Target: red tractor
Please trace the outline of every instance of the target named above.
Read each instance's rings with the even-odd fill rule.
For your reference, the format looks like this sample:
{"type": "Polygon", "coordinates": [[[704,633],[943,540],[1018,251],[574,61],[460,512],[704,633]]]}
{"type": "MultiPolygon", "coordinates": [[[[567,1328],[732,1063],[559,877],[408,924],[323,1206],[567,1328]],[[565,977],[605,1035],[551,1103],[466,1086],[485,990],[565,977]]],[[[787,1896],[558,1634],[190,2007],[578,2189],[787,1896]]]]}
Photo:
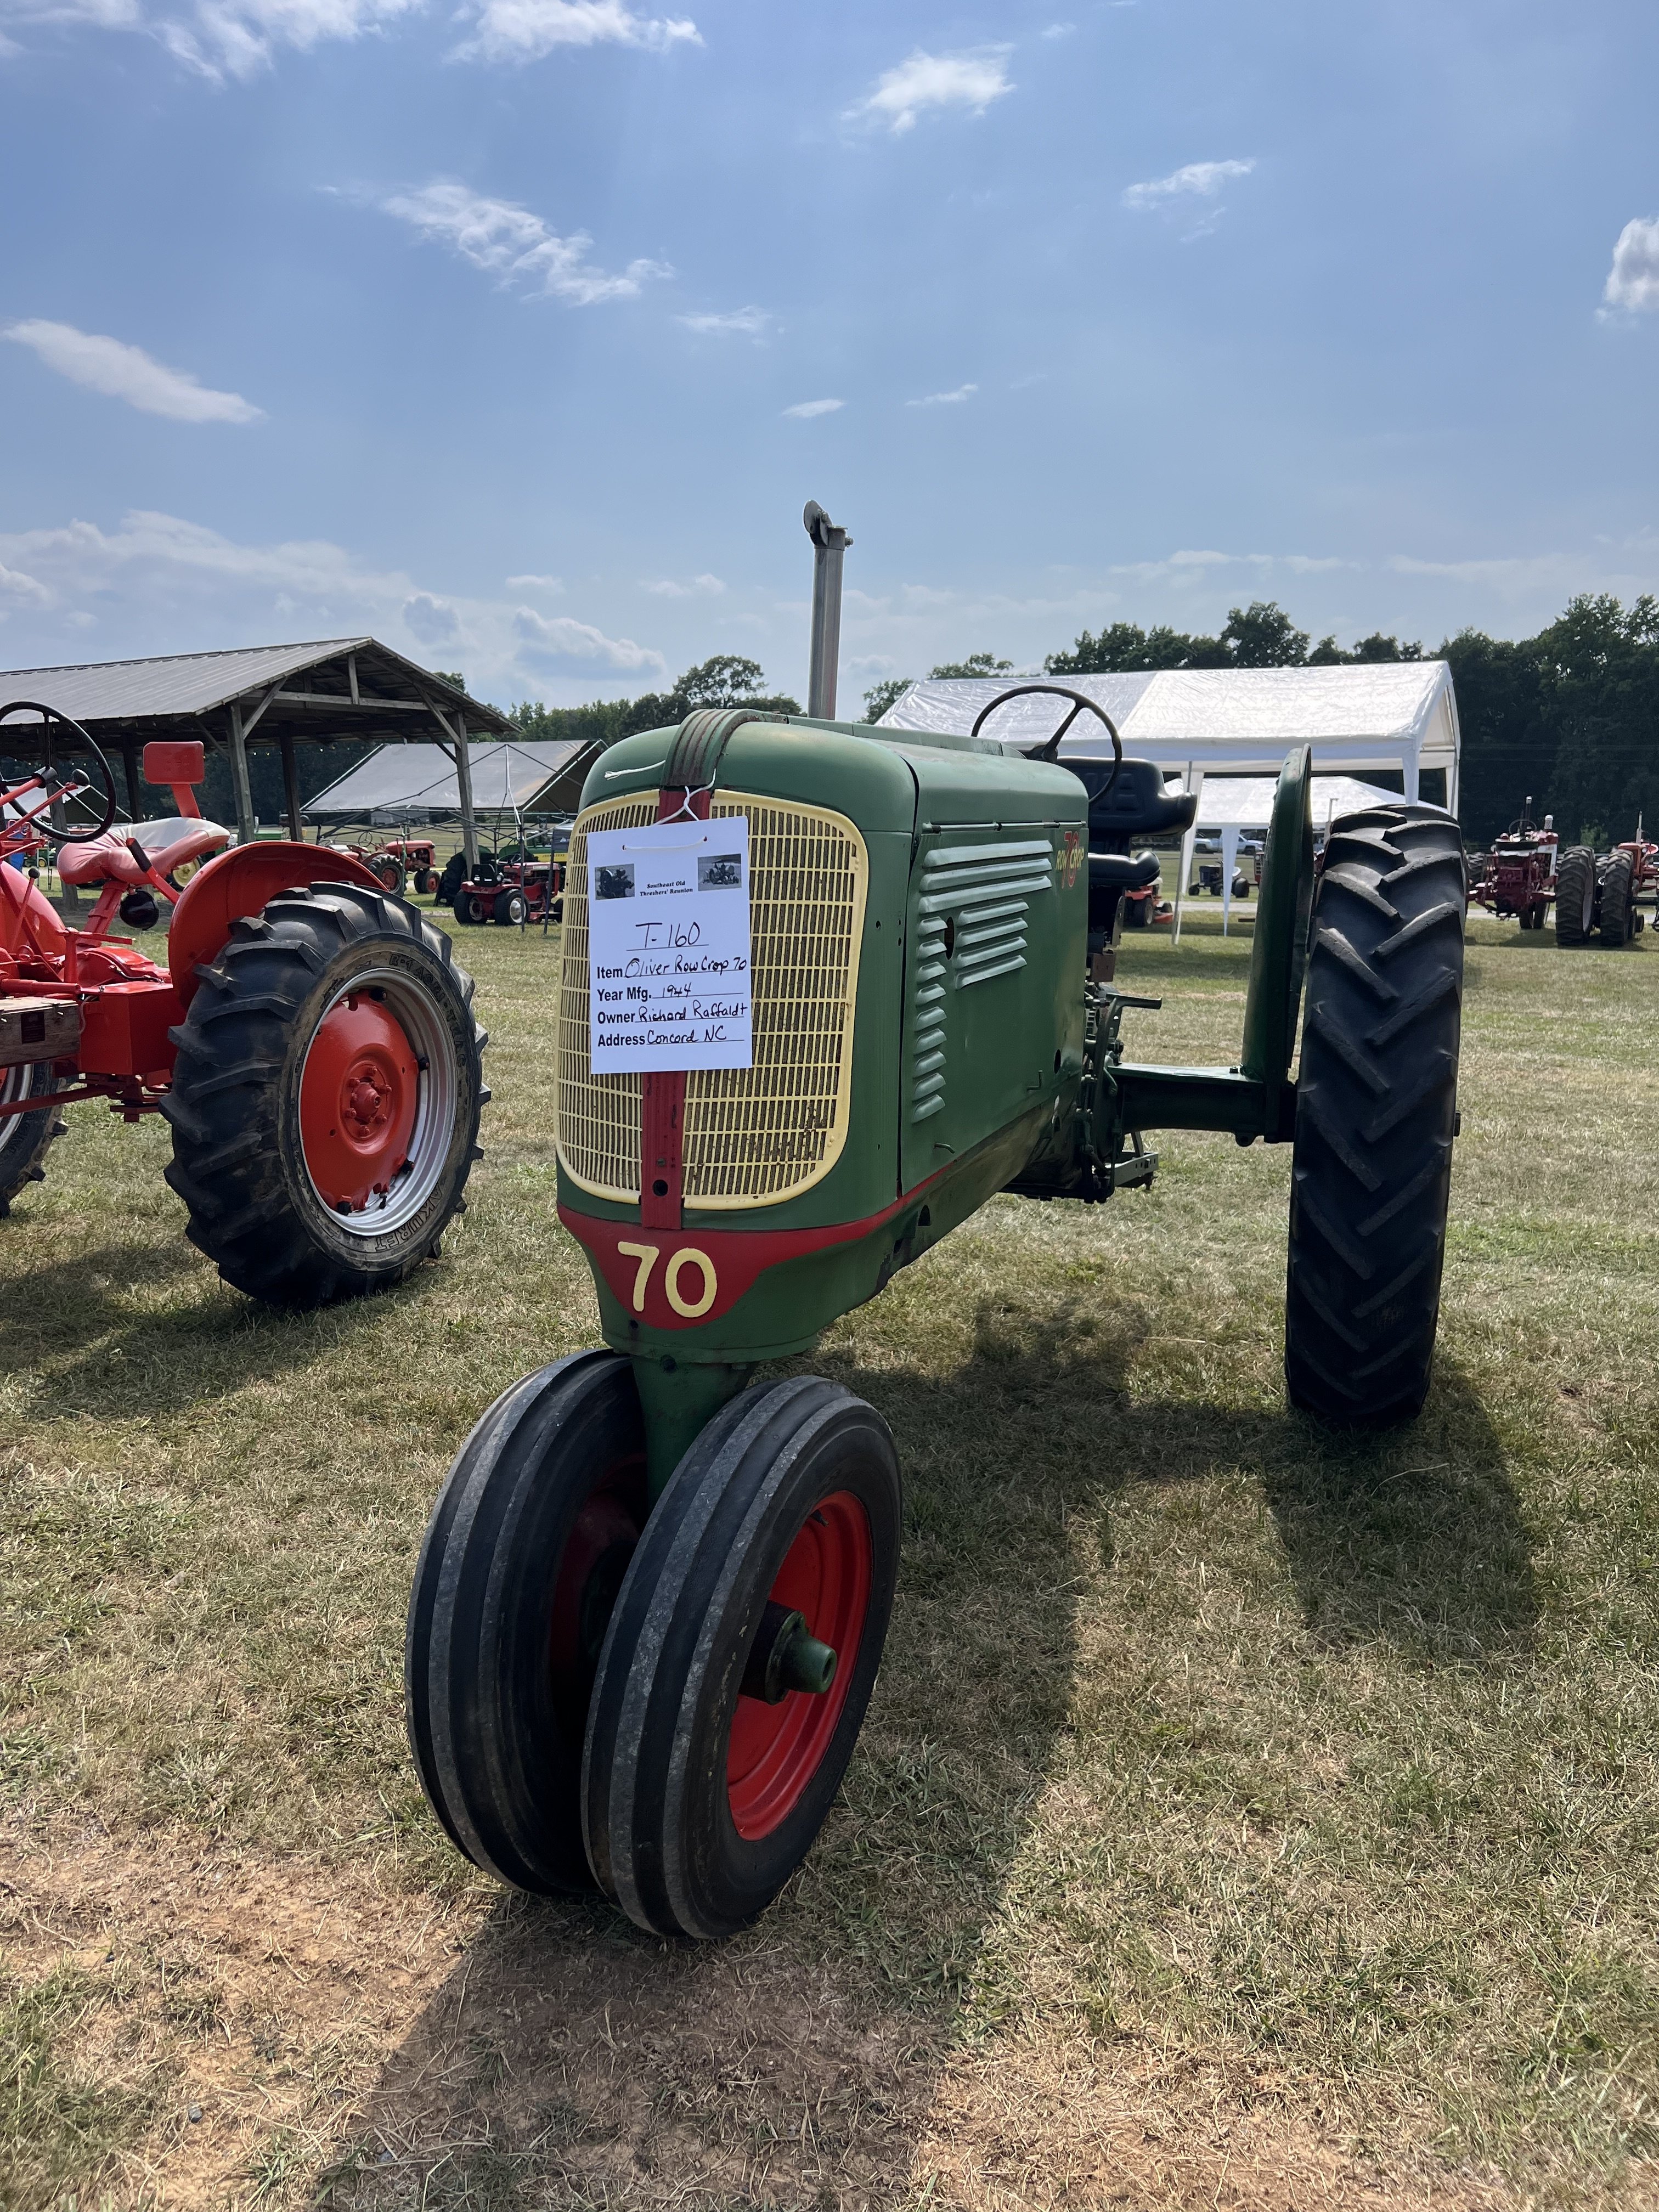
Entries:
{"type": "Polygon", "coordinates": [[[1659,881],[1659,848],[1642,839],[1639,824],[1638,836],[1600,856],[1588,845],[1571,848],[1561,856],[1556,890],[1556,934],[1559,945],[1583,946],[1598,933],[1603,945],[1616,949],[1634,941],[1646,923],[1638,902],[1654,899],[1659,881]]]}
{"type": "Polygon", "coordinates": [[[460,878],[453,895],[453,906],[458,922],[473,926],[492,921],[509,927],[562,921],[565,872],[564,860],[499,860],[490,854],[481,854],[477,875],[460,878]]]}
{"type": "Polygon", "coordinates": [[[1543,930],[1552,901],[1558,897],[1558,861],[1560,842],[1551,816],[1547,814],[1541,829],[1532,822],[1528,795],[1522,815],[1494,844],[1486,858],[1480,878],[1470,888],[1470,900],[1501,919],[1517,918],[1522,929],[1543,930]]]}
{"type": "Polygon", "coordinates": [[[434,841],[428,839],[398,838],[386,841],[378,847],[366,848],[354,842],[331,845],[329,849],[360,859],[387,891],[398,897],[410,887],[419,895],[435,896],[440,882],[434,841]]]}
{"type": "Polygon", "coordinates": [[[0,1216],[27,1184],[40,1179],[64,1104],[100,1098],[127,1121],[159,1111],[172,1127],[173,1158],[166,1179],[187,1207],[189,1237],[234,1286],[276,1306],[307,1307],[391,1285],[436,1251],[445,1228],[461,1207],[485,1100],[471,979],[453,962],[448,941],[353,856],[300,843],[269,842],[223,851],[228,833],[201,818],[192,788],[204,775],[200,743],[147,744],[145,779],[173,787],[178,817],[117,829],[115,786],[105,756],[79,726],[33,702],[13,702],[0,717],[27,713],[67,732],[94,764],[102,798],[88,777],[35,771],[0,792],[0,1216]],[[40,890],[33,862],[51,848],[64,884],[98,891],[87,927],[67,922],[40,890]],[[164,904],[172,909],[164,966],[112,931],[118,916],[137,929],[154,926],[164,904]],[[203,862],[181,892],[172,878],[191,862],[203,862]],[[65,829],[70,805],[96,817],[65,829]]]}

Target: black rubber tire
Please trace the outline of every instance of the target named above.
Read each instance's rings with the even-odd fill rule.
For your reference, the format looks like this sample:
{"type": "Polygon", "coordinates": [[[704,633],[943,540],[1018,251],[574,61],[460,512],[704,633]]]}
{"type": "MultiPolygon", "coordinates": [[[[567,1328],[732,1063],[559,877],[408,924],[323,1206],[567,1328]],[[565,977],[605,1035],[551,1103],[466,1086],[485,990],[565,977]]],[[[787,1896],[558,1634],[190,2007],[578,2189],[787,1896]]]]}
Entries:
{"type": "Polygon", "coordinates": [[[451,855],[436,880],[434,896],[437,902],[453,908],[456,896],[463,882],[466,880],[466,866],[464,851],[451,855]]]}
{"type": "Polygon", "coordinates": [[[236,921],[215,963],[197,968],[199,987],[184,1023],[168,1032],[178,1054],[171,1091],[161,1106],[173,1130],[173,1158],[165,1178],[189,1210],[188,1236],[233,1286],[275,1306],[305,1309],[398,1284],[436,1249],[446,1225],[463,1207],[486,1091],[480,1060],[486,1036],[472,1016],[472,981],[453,960],[449,940],[412,907],[359,884],[325,884],[280,894],[258,916],[236,921]],[[301,1139],[298,1101],[307,1053],[325,1012],[354,975],[386,974],[418,995],[451,1046],[453,1093],[446,1130],[435,1133],[431,1188],[410,1217],[380,1233],[346,1229],[312,1183],[301,1139]]]}
{"type": "Polygon", "coordinates": [[[493,920],[497,925],[517,928],[526,921],[527,908],[523,892],[516,888],[497,894],[494,903],[493,920]]]}
{"type": "Polygon", "coordinates": [[[1122,904],[1123,927],[1129,929],[1145,930],[1148,926],[1154,903],[1154,898],[1142,899],[1126,898],[1122,904]]]}
{"type": "Polygon", "coordinates": [[[549,919],[552,926],[562,926],[563,913],[563,902],[562,896],[556,896],[551,902],[549,919]]]}
{"type": "Polygon", "coordinates": [[[463,1854],[508,1885],[538,1893],[592,1888],[580,1820],[580,1773],[588,1696],[611,1605],[647,1512],[642,1417],[629,1360],[607,1351],[589,1351],[562,1359],[527,1376],[491,1405],[457,1455],[431,1515],[411,1589],[405,1653],[406,1716],[410,1745],[426,1796],[463,1854]],[[568,1621],[555,1620],[561,1566],[585,1508],[601,1543],[568,1621]],[[560,1674],[551,1659],[561,1626],[575,1661],[560,1674]]]}
{"type": "Polygon", "coordinates": [[[490,919],[492,906],[491,899],[474,890],[463,889],[454,898],[453,909],[457,921],[465,927],[483,926],[490,919]]]}
{"type": "Polygon", "coordinates": [[[50,1102],[62,1085],[48,1061],[0,1069],[0,1103],[13,1103],[25,1097],[42,1100],[40,1109],[0,1119],[0,1220],[7,1218],[12,1200],[27,1187],[44,1179],[46,1158],[52,1143],[67,1130],[50,1102]]]}
{"type": "Polygon", "coordinates": [[[407,873],[403,863],[392,856],[377,855],[367,864],[390,896],[402,897],[407,883],[407,873]]]}
{"type": "Polygon", "coordinates": [[[713,1419],[687,1453],[653,1512],[612,1613],[590,1705],[581,1784],[587,1856],[599,1882],[639,1925],[663,1936],[712,1940],[735,1932],[763,1913],[806,1856],[831,1806],[850,1759],[879,1666],[896,1583],[902,1505],[898,1467],[889,1429],[873,1408],[826,1378],[798,1376],[744,1392],[713,1419]],[[846,1688],[830,1735],[790,1811],[754,1840],[738,1835],[728,1796],[726,1752],[745,1664],[782,1561],[816,1506],[845,1491],[862,1504],[871,1542],[869,1594],[855,1651],[838,1654],[846,1688]]]}
{"type": "Polygon", "coordinates": [[[1588,943],[1595,925],[1597,901],[1595,855],[1589,848],[1579,847],[1568,849],[1559,860],[1555,895],[1555,931],[1558,946],[1578,946],[1588,943]]]}
{"type": "Polygon", "coordinates": [[[1427,1394],[1436,1334],[1455,1124],[1466,901],[1465,860],[1456,822],[1439,808],[1407,803],[1340,818],[1333,826],[1312,910],[1293,1154],[1286,1307],[1285,1373],[1295,1405],[1333,1425],[1381,1426],[1413,1418],[1427,1394]]]}
{"type": "Polygon", "coordinates": [[[1614,854],[1602,876],[1601,884],[1599,932],[1603,945],[1613,949],[1621,948],[1631,942],[1634,935],[1634,864],[1628,854],[1614,854]]]}

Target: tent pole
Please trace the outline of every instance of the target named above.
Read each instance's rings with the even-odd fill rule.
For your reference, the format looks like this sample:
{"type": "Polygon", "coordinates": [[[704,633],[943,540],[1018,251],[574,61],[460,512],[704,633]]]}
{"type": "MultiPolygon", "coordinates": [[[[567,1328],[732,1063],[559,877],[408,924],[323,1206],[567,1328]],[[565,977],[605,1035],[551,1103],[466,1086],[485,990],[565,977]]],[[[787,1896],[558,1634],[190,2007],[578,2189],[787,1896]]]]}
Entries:
{"type": "Polygon", "coordinates": [[[283,732],[280,741],[286,808],[289,836],[295,842],[303,842],[303,830],[298,788],[294,738],[290,732],[283,732]]]}
{"type": "MultiPolygon", "coordinates": [[[[1181,848],[1181,866],[1176,887],[1172,927],[1171,945],[1179,945],[1184,898],[1191,871],[1197,828],[1197,811],[1195,808],[1193,825],[1184,833],[1181,848]]],[[[1186,765],[1185,788],[1200,799],[1204,776],[1200,771],[1194,782],[1194,763],[1189,760],[1186,765]]]]}
{"type": "Polygon", "coordinates": [[[234,701],[229,705],[232,781],[237,816],[239,844],[251,844],[257,839],[257,827],[254,817],[240,702],[234,701]]]}

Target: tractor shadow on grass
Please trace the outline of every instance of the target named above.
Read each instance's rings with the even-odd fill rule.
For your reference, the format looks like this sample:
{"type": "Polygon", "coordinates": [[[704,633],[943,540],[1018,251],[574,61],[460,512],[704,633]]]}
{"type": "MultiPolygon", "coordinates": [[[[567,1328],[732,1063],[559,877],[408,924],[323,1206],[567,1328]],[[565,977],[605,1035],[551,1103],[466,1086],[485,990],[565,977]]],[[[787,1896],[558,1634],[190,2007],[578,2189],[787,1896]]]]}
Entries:
{"type": "Polygon", "coordinates": [[[41,1370],[52,1414],[120,1419],[137,1413],[168,1413],[313,1364],[319,1354],[372,1322],[386,1300],[410,1295],[420,1280],[374,1298],[292,1315],[266,1310],[223,1284],[206,1262],[177,1239],[143,1246],[114,1243],[7,1278],[7,1353],[16,1369],[41,1370]]]}
{"type": "MultiPolygon", "coordinates": [[[[1422,1421],[1390,1437],[1335,1442],[1293,1414],[1146,1392],[1146,1321],[1109,1306],[1031,1312],[994,1298],[979,1308],[972,1358],[951,1374],[928,1376],[860,1337],[836,1336],[802,1367],[834,1376],[878,1406],[895,1430],[908,1491],[900,1596],[876,1698],[842,1797],[805,1866],[757,1928],[721,1947],[666,1946],[642,1936],[603,1903],[501,1898],[385,2067],[373,2093],[340,2128],[345,2156],[319,2179],[319,2203],[352,2208],[592,2206],[884,2207],[917,2203],[927,2146],[940,2140],[943,2086],[959,2054],[964,1996],[996,1984],[995,1929],[1080,1705],[1100,1685],[1100,1629],[1079,1636],[1079,1590],[1124,1579],[1105,1602],[1134,1609],[1149,1540],[1227,1568],[1261,1540],[1264,1498],[1307,1626],[1334,1648],[1380,1638],[1470,1661],[1527,1640],[1534,1610],[1526,1535],[1492,1427],[1462,1376],[1446,1372],[1422,1421]]],[[[1180,1616],[1142,1607],[1121,1669],[1179,1675],[1188,1636],[1180,1616]]]]}

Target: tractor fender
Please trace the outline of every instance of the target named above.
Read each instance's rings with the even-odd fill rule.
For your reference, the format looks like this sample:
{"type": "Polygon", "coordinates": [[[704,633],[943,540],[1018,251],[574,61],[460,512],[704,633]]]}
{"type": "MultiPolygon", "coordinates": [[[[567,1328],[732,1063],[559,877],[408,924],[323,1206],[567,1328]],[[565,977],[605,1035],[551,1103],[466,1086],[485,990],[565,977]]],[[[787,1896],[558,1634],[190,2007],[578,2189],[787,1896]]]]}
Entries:
{"type": "Polygon", "coordinates": [[[198,964],[210,964],[228,940],[234,921],[259,914],[270,901],[287,890],[326,883],[353,883],[385,896],[386,886],[362,861],[334,848],[286,841],[268,841],[230,848],[207,862],[187,884],[173,910],[167,941],[168,968],[180,1004],[187,1009],[198,989],[198,964]]]}
{"type": "Polygon", "coordinates": [[[0,863],[0,951],[19,958],[28,953],[30,935],[47,957],[62,953],[66,940],[63,925],[53,906],[25,874],[8,863],[0,863]]]}

